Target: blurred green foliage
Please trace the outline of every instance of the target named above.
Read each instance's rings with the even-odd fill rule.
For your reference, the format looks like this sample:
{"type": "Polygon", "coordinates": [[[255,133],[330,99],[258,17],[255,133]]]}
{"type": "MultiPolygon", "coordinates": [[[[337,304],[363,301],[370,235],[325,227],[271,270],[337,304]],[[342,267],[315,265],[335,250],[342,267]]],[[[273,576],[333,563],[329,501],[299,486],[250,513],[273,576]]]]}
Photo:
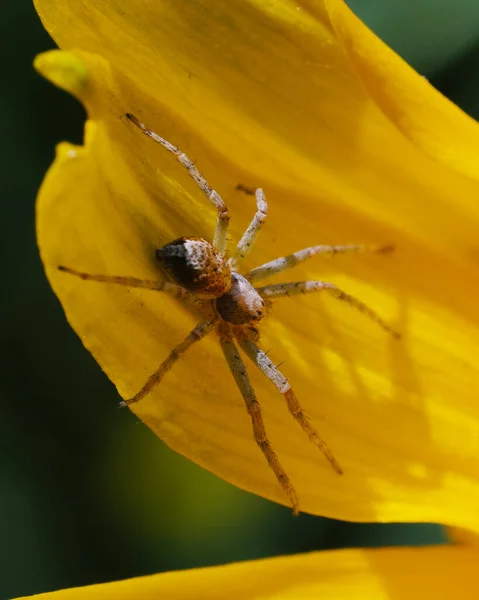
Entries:
{"type": "MultiPolygon", "coordinates": [[[[358,546],[438,543],[444,539],[441,528],[434,525],[352,524],[303,515],[294,520],[289,510],[238,490],[169,450],[128,411],[116,411],[118,398],[113,387],[67,325],[60,306],[45,280],[35,243],[34,210],[35,194],[53,157],[55,143],[64,139],[80,144],[85,113],[76,101],[37,76],[31,65],[35,53],[54,47],[28,0],[5,4],[0,25],[0,52],[3,59],[0,101],[2,214],[3,232],[0,238],[2,273],[0,356],[1,360],[0,485],[0,599],[162,571],[319,549],[358,546]]],[[[479,3],[475,0],[349,0],[353,8],[382,37],[438,87],[471,114],[479,117],[479,3]]]]}

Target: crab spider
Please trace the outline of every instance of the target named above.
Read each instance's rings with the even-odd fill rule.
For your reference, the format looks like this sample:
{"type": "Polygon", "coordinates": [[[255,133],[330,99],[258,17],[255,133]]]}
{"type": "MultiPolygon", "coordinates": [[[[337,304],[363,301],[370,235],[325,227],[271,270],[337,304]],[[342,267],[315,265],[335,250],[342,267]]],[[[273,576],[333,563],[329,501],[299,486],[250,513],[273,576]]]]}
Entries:
{"type": "MultiPolygon", "coordinates": [[[[224,356],[245,403],[252,422],[254,438],[288,498],[295,514],[299,513],[299,500],[293,485],[272,446],[265,429],[261,408],[236,343],[253,363],[284,397],[291,415],[322,453],[336,473],[342,474],[342,468],[302,408],[289,382],[258,344],[259,335],[257,327],[264,315],[268,299],[323,291],[359,310],[394,337],[400,337],[387,323],[361,301],[339,289],[332,283],[321,281],[304,281],[269,285],[257,287],[255,283],[288,269],[316,255],[330,255],[361,252],[369,249],[363,245],[312,246],[283,257],[275,259],[244,274],[239,273],[240,264],[250,251],[269,211],[262,188],[255,190],[256,212],[229,260],[225,255],[230,214],[224,200],[207,182],[189,158],[179,149],[149,129],[132,114],[126,114],[127,118],[145,134],[173,154],[217,210],[217,220],[213,244],[200,237],[181,237],[156,250],[156,258],[169,277],[171,281],[141,279],[134,277],[99,275],[83,272],[64,266],[57,267],[62,271],[86,280],[165,292],[183,303],[196,306],[204,318],[170,353],[134,396],[121,402],[122,407],[139,401],[161,382],[164,376],[188,349],[214,329],[218,337],[224,356]]],[[[368,250],[376,252],[385,252],[391,250],[390,246],[368,250]]]]}

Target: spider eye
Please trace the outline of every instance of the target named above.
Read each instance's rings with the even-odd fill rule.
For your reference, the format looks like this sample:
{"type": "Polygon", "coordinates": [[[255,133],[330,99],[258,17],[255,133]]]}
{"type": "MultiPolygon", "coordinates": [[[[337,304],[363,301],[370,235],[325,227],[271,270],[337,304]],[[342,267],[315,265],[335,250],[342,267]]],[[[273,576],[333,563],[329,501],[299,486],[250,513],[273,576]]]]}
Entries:
{"type": "Polygon", "coordinates": [[[204,239],[196,237],[179,238],[156,250],[156,257],[173,281],[199,297],[207,299],[217,298],[227,292],[231,286],[231,269],[228,263],[217,249],[204,239]]]}

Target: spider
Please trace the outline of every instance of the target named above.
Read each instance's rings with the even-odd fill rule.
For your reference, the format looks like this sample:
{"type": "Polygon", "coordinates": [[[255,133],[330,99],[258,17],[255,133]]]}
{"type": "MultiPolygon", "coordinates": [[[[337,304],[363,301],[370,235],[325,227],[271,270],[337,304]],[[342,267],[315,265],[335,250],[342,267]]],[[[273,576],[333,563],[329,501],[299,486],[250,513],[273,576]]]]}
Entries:
{"type": "Polygon", "coordinates": [[[376,252],[389,252],[393,247],[368,248],[363,245],[320,245],[306,248],[266,263],[241,275],[239,271],[240,264],[250,251],[268,213],[268,207],[262,188],[252,192],[240,184],[239,189],[255,195],[257,208],[255,214],[229,259],[225,256],[230,215],[223,199],[207,182],[189,158],[178,148],[149,129],[132,114],[127,113],[126,117],[147,136],[173,154],[217,210],[217,220],[213,243],[199,237],[181,237],[156,250],[156,259],[171,281],[142,279],[125,276],[95,275],[60,265],[59,270],[86,280],[165,292],[185,304],[196,307],[203,318],[183,341],[178,344],[134,396],[121,402],[120,406],[128,406],[141,400],[155,388],[180,357],[194,344],[215,329],[228,366],[243,398],[252,423],[254,438],[288,498],[294,514],[299,514],[299,499],[292,483],[273,448],[267,435],[260,406],[237,345],[284,397],[291,415],[322,453],[336,473],[342,474],[343,470],[325,441],[320,436],[300,404],[288,380],[259,346],[258,326],[273,299],[300,294],[324,291],[362,312],[394,337],[399,338],[398,334],[372,310],[359,300],[326,281],[300,281],[256,287],[256,283],[288,269],[316,255],[335,255],[341,253],[355,253],[365,250],[376,252]]]}

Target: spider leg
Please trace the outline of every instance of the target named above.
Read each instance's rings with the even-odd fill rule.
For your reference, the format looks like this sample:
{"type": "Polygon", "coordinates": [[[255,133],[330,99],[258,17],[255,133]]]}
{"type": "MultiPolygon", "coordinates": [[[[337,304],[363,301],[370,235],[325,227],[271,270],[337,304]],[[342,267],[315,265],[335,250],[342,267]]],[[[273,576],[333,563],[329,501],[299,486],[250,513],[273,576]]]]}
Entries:
{"type": "Polygon", "coordinates": [[[267,217],[268,207],[263,190],[259,188],[255,191],[257,210],[252,220],[236,247],[234,254],[230,260],[231,267],[235,270],[237,270],[240,263],[250,251],[259,232],[267,217]]]}
{"type": "Polygon", "coordinates": [[[275,259],[252,270],[244,275],[250,282],[258,281],[264,279],[288,269],[316,255],[321,255],[334,256],[337,254],[369,252],[381,254],[390,252],[394,249],[392,245],[378,247],[363,245],[319,245],[303,249],[289,255],[275,259]]]}
{"type": "Polygon", "coordinates": [[[328,282],[318,281],[302,281],[298,282],[277,284],[255,288],[263,298],[276,298],[307,293],[325,291],[329,293],[337,299],[347,303],[368,317],[396,339],[400,339],[401,335],[393,329],[374,311],[357,298],[343,291],[333,284],[328,282]]]}
{"type": "Polygon", "coordinates": [[[155,387],[160,383],[164,376],[172,367],[175,363],[193,344],[202,339],[210,332],[214,324],[214,320],[207,320],[199,323],[188,335],[183,341],[172,349],[168,356],[161,364],[158,368],[147,380],[141,389],[131,398],[121,402],[119,406],[127,406],[137,402],[143,398],[155,387]]]}
{"type": "Polygon", "coordinates": [[[225,203],[219,194],[213,190],[188,156],[175,146],[148,128],[133,115],[130,113],[126,113],[126,117],[138,127],[144,134],[163,146],[168,151],[175,155],[176,158],[185,168],[190,176],[197,184],[201,190],[212,204],[216,207],[218,214],[216,227],[213,244],[220,252],[224,254],[227,242],[228,225],[230,217],[229,212],[225,203]]]}
{"type": "Polygon", "coordinates": [[[116,284],[134,288],[142,288],[157,291],[161,291],[166,293],[174,298],[197,308],[202,308],[202,303],[185,289],[179,285],[159,280],[143,279],[126,276],[114,276],[91,274],[67,267],[63,266],[57,266],[60,271],[70,274],[85,280],[108,283],[116,284]]]}
{"type": "Polygon", "coordinates": [[[289,411],[309,437],[311,441],[315,444],[335,471],[339,474],[343,473],[342,469],[325,441],[321,438],[299,403],[288,381],[269,358],[266,353],[250,340],[242,337],[239,341],[241,347],[247,355],[261,371],[285,397],[289,411]]]}
{"type": "Polygon", "coordinates": [[[236,347],[230,338],[226,336],[220,336],[220,343],[226,360],[232,374],[243,397],[252,422],[255,441],[261,450],[282,488],[290,500],[295,515],[299,514],[299,503],[298,498],[290,479],[280,463],[278,457],[272,448],[266,433],[260,405],[257,399],[253,388],[249,380],[245,366],[236,347]]]}

